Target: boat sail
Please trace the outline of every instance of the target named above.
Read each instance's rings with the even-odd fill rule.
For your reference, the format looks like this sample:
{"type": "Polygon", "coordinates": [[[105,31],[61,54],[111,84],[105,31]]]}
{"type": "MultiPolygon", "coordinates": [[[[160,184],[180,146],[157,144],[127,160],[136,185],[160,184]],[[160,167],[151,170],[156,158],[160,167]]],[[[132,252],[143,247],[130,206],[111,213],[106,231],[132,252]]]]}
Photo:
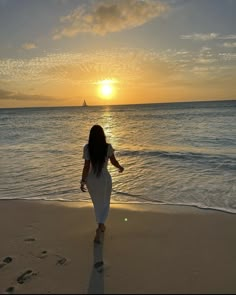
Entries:
{"type": "Polygon", "coordinates": [[[83,107],[87,107],[88,106],[85,100],[84,101],[82,105],[83,107]]]}

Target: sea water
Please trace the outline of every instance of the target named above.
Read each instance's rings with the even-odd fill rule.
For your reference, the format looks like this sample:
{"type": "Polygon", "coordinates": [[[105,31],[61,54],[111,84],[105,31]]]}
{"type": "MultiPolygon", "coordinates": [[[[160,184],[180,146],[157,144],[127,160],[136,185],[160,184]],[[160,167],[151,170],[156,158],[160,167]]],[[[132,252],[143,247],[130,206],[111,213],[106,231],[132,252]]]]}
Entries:
{"type": "Polygon", "coordinates": [[[114,147],[116,156],[120,163],[126,169],[121,175],[114,166],[108,165],[113,180],[112,203],[142,203],[188,205],[221,210],[236,213],[236,101],[222,101],[220,102],[199,102],[139,105],[71,107],[0,109],[0,199],[54,200],[69,201],[90,201],[89,194],[80,192],[80,181],[82,173],[83,163],[82,155],[83,147],[87,142],[90,129],[94,124],[100,124],[104,129],[108,141],[114,147]]]}

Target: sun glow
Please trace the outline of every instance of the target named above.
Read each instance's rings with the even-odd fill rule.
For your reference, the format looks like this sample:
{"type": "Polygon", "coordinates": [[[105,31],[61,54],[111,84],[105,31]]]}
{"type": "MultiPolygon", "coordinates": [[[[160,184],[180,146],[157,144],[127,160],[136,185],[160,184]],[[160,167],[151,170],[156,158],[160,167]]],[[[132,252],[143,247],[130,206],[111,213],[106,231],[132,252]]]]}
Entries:
{"type": "Polygon", "coordinates": [[[114,92],[114,85],[113,87],[114,81],[110,80],[103,80],[99,82],[99,93],[102,98],[110,99],[113,96],[114,92]]]}
{"type": "Polygon", "coordinates": [[[103,85],[101,88],[101,92],[104,96],[108,96],[111,95],[112,91],[112,89],[111,85],[103,85]]]}

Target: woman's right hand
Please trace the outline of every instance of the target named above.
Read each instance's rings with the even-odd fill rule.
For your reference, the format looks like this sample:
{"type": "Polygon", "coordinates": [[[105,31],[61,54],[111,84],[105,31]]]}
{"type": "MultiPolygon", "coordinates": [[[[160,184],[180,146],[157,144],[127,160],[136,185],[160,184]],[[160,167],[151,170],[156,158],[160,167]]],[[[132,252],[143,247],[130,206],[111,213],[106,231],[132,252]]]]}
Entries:
{"type": "Polygon", "coordinates": [[[119,170],[118,168],[119,173],[122,173],[124,171],[124,167],[120,166],[119,170]]]}
{"type": "Polygon", "coordinates": [[[85,185],[86,184],[81,184],[80,188],[82,192],[86,192],[87,191],[85,185]]]}
{"type": "Polygon", "coordinates": [[[82,179],[80,182],[81,185],[80,188],[82,192],[86,192],[87,191],[86,188],[86,181],[82,179]]]}

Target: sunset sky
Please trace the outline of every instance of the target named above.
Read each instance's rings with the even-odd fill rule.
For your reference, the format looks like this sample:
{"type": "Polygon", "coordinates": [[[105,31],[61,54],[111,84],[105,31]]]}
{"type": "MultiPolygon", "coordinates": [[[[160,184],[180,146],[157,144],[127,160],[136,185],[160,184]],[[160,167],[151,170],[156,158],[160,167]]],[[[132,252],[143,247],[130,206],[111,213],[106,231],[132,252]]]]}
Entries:
{"type": "Polygon", "coordinates": [[[236,99],[236,0],[168,0],[164,1],[150,0],[95,0],[0,0],[0,107],[62,106],[81,105],[84,99],[91,105],[149,103],[206,100],[215,100],[236,99]]]}

